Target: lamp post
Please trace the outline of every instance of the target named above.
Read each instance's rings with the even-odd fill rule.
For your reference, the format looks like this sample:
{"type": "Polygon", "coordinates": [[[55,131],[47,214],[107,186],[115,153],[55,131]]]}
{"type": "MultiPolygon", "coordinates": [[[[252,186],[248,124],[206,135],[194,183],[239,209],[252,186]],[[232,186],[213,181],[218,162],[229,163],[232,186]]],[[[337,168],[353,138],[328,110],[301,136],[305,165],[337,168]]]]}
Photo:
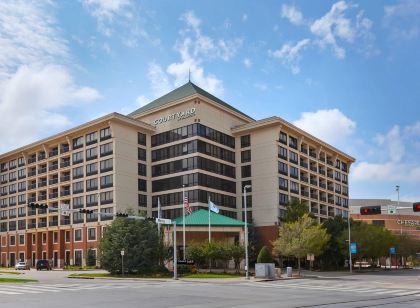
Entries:
{"type": "Polygon", "coordinates": [[[245,263],[246,279],[250,280],[249,279],[249,275],[248,262],[249,264],[248,257],[248,233],[247,214],[247,207],[246,194],[246,190],[251,188],[251,185],[245,185],[243,188],[244,207],[244,211],[245,233],[245,263]]]}
{"type": "Polygon", "coordinates": [[[351,242],[351,235],[350,218],[350,209],[348,212],[348,240],[349,258],[349,269],[350,275],[352,272],[352,259],[351,242]]]}
{"type": "MultiPolygon", "coordinates": [[[[401,216],[400,209],[400,186],[398,185],[396,185],[397,197],[397,208],[399,215],[400,216],[401,216]]],[[[400,234],[402,234],[402,224],[400,224],[400,234]]],[[[398,218],[401,219],[401,217],[398,218]]]]}

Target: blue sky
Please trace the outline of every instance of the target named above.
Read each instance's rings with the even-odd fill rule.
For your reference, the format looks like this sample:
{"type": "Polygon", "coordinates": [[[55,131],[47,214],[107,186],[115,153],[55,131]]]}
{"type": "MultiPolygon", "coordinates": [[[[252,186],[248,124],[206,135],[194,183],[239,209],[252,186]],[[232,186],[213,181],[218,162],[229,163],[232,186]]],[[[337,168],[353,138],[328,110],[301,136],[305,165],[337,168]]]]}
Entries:
{"type": "Polygon", "coordinates": [[[350,195],[354,198],[396,198],[395,185],[401,185],[401,198],[409,201],[420,200],[420,80],[418,76],[420,71],[420,1],[412,0],[376,1],[204,1],[65,0],[61,1],[0,1],[0,151],[4,152],[110,112],[128,113],[187,81],[189,68],[193,82],[257,119],[278,115],[356,157],[357,163],[352,166],[350,195]]]}

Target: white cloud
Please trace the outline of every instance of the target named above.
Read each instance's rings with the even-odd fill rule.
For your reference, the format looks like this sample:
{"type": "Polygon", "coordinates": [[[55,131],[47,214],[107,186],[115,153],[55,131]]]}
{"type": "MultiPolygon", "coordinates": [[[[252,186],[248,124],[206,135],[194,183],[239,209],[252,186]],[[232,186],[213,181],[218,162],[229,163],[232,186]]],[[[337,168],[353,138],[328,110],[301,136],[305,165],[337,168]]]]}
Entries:
{"type": "Polygon", "coordinates": [[[250,68],[252,65],[252,61],[248,58],[244,58],[243,63],[244,64],[246,68],[250,68]]]}
{"type": "Polygon", "coordinates": [[[303,24],[304,20],[303,19],[303,15],[296,7],[291,5],[284,4],[282,5],[281,16],[284,18],[288,19],[290,23],[291,23],[295,25],[299,25],[303,24]]]}
{"type": "Polygon", "coordinates": [[[142,107],[148,104],[151,101],[148,98],[142,95],[138,97],[137,96],[136,102],[138,105],[138,107],[142,107]]]}
{"type": "Polygon", "coordinates": [[[159,65],[154,62],[153,62],[149,64],[148,71],[148,77],[150,81],[152,89],[153,92],[155,96],[160,96],[169,92],[172,88],[170,84],[168,76],[166,74],[159,65]]]}
{"type": "Polygon", "coordinates": [[[310,39],[304,39],[299,41],[294,45],[290,43],[285,43],[280,49],[273,51],[269,51],[269,55],[275,58],[281,59],[283,65],[290,68],[293,74],[298,74],[300,71],[299,63],[300,57],[300,52],[306,48],[310,43],[310,39]]]}
{"type": "Polygon", "coordinates": [[[298,120],[293,122],[293,124],[302,129],[327,142],[334,145],[341,145],[347,138],[353,134],[356,128],[356,123],[345,115],[338,109],[323,109],[313,112],[304,112],[298,120]]]}
{"type": "Polygon", "coordinates": [[[67,42],[60,36],[60,30],[57,26],[53,14],[55,7],[48,1],[0,1],[0,113],[2,117],[0,124],[0,151],[4,151],[35,140],[60,128],[68,126],[71,121],[62,112],[61,108],[83,102],[90,102],[99,98],[99,94],[96,89],[77,85],[74,81],[72,76],[64,64],[71,59],[67,46],[67,42]]]}
{"type": "Polygon", "coordinates": [[[351,177],[352,181],[358,181],[365,182],[367,181],[374,182],[405,183],[420,183],[420,166],[415,164],[395,163],[394,162],[378,163],[360,162],[354,166],[351,172],[351,177]]]}
{"type": "Polygon", "coordinates": [[[401,0],[391,5],[386,5],[384,8],[384,22],[385,26],[389,29],[390,36],[394,39],[400,39],[409,40],[416,39],[420,34],[420,2],[417,0],[401,0]]]}

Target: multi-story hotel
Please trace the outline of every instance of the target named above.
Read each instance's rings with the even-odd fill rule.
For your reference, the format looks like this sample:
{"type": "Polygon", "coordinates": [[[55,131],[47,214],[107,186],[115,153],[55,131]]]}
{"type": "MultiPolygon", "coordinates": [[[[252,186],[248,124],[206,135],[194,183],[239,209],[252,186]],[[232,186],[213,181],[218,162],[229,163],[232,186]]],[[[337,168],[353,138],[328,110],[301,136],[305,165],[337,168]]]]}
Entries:
{"type": "Polygon", "coordinates": [[[0,203],[1,265],[12,265],[18,260],[24,260],[33,266],[38,259],[50,259],[57,268],[67,264],[85,264],[88,249],[96,253],[103,229],[113,218],[109,213],[125,212],[129,209],[143,211],[150,216],[156,216],[159,197],[164,218],[176,218],[182,215],[182,186],[193,209],[207,208],[208,197],[221,209],[221,214],[242,220],[242,193],[244,185],[252,185],[247,195],[248,219],[253,221],[262,242],[276,239],[278,225],[284,213],[284,206],[292,197],[304,201],[320,221],[336,215],[348,217],[348,174],[353,158],[278,117],[255,120],[188,81],[188,83],[126,116],[114,113],[45,139],[0,155],[0,203]],[[88,209],[94,212],[89,214],[73,212],[68,217],[50,209],[60,207],[67,204],[70,209],[88,209]],[[32,202],[48,205],[48,209],[34,209],[27,206],[32,202]]]}

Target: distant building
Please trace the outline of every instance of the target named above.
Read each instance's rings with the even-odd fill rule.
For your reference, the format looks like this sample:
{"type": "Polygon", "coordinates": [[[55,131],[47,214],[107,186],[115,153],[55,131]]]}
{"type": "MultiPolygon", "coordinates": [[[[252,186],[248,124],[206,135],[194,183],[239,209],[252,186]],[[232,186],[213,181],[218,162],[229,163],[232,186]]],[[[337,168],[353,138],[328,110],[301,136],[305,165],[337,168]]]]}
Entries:
{"type": "Polygon", "coordinates": [[[216,205],[222,215],[243,220],[242,190],[245,185],[253,185],[247,196],[248,220],[254,222],[260,238],[265,245],[277,237],[278,224],[285,213],[284,206],[292,197],[305,202],[320,222],[334,216],[348,217],[348,174],[354,158],[277,116],[256,120],[188,81],[188,83],[140,108],[127,116],[113,113],[50,137],[0,155],[0,207],[1,265],[12,265],[18,260],[25,260],[33,266],[38,259],[51,259],[55,268],[70,264],[85,265],[88,248],[97,252],[103,228],[113,220],[110,215],[130,209],[145,212],[149,216],[157,216],[158,197],[161,203],[163,217],[173,219],[182,215],[183,189],[193,210],[206,209],[209,197],[216,205]],[[31,209],[26,205],[32,202],[46,204],[52,209],[67,204],[71,210],[94,210],[90,215],[76,212],[67,217],[45,209],[31,209]]]}
{"type": "Polygon", "coordinates": [[[413,204],[412,202],[395,201],[388,199],[350,199],[349,201],[351,216],[354,220],[363,221],[367,223],[379,225],[383,226],[387,229],[397,234],[402,233],[402,232],[410,235],[420,240],[420,212],[413,212],[412,208],[413,204]],[[382,213],[377,215],[360,215],[360,207],[365,206],[376,206],[378,205],[382,206],[382,213]],[[406,207],[403,209],[397,209],[395,214],[388,214],[388,206],[398,207],[398,203],[400,207],[406,207]]]}

